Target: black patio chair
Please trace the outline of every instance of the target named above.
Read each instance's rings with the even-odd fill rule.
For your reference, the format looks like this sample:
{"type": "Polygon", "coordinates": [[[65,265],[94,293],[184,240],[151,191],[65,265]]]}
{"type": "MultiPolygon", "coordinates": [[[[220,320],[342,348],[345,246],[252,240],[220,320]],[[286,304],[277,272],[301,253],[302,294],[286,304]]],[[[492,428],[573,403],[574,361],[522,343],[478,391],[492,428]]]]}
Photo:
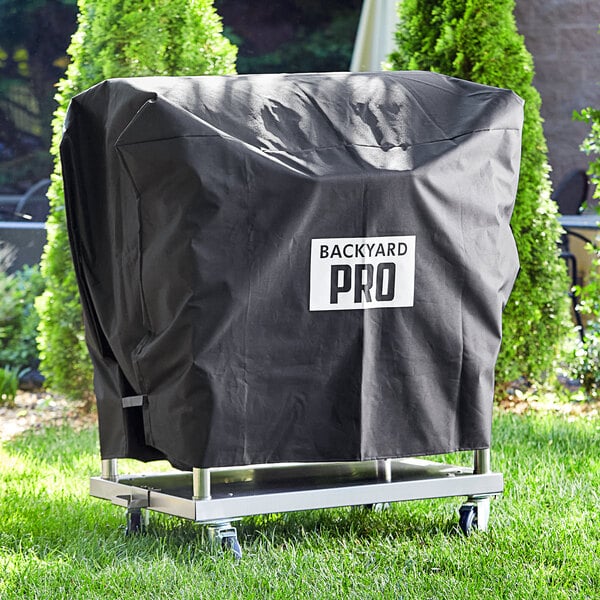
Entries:
{"type": "Polygon", "coordinates": [[[49,203],[47,197],[47,193],[50,183],[50,179],[44,179],[35,184],[24,194],[15,207],[15,215],[22,219],[29,220],[36,222],[45,222],[49,212],[49,203]]]}
{"type": "MultiPolygon", "coordinates": [[[[585,171],[580,169],[571,172],[563,178],[553,193],[552,198],[558,205],[559,212],[563,215],[576,215],[581,213],[588,193],[589,181],[585,171]]],[[[565,232],[561,237],[561,256],[566,262],[571,284],[568,294],[571,299],[575,319],[578,326],[581,339],[584,339],[584,329],[580,313],[577,309],[579,298],[573,289],[579,283],[576,257],[570,249],[569,236],[573,236],[593,245],[592,241],[586,237],[566,227],[565,232]]]]}

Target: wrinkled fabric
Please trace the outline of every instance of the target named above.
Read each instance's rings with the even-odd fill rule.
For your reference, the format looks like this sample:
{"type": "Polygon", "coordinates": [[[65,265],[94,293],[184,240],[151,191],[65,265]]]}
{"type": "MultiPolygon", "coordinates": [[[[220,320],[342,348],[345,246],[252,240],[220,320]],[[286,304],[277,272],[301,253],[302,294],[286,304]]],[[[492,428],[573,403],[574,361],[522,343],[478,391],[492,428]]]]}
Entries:
{"type": "Polygon", "coordinates": [[[296,461],[342,461],[432,454],[489,447],[495,364],[500,343],[502,311],[517,275],[518,259],[510,223],[519,172],[522,102],[514,93],[430,73],[392,72],[116,79],[106,81],[75,97],[69,108],[61,150],[70,241],[83,306],[86,336],[94,367],[102,458],[167,459],[180,469],[296,461]]]}

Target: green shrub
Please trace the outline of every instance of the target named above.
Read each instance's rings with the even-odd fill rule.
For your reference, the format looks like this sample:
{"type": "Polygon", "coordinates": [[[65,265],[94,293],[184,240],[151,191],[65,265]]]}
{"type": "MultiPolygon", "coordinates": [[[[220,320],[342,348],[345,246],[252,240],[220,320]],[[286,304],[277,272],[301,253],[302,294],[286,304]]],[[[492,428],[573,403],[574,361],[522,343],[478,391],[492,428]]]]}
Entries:
{"type": "Polygon", "coordinates": [[[571,373],[575,379],[579,381],[586,395],[587,399],[592,400],[600,400],[600,323],[595,318],[587,325],[584,340],[580,342],[572,353],[570,360],[571,373]]]}
{"type": "Polygon", "coordinates": [[[399,23],[397,31],[397,49],[390,57],[391,66],[396,69],[412,69],[431,70],[493,86],[511,89],[525,100],[521,169],[516,204],[511,223],[519,252],[521,271],[504,314],[502,346],[496,369],[497,386],[501,386],[520,377],[539,379],[552,372],[570,330],[567,295],[568,285],[564,263],[559,257],[560,227],[557,220],[557,207],[550,197],[546,144],[540,114],[540,97],[532,85],[533,61],[517,31],[513,14],[514,0],[403,0],[399,5],[399,23]]]}
{"type": "Polygon", "coordinates": [[[600,256],[600,250],[588,243],[586,247],[592,258],[588,281],[585,286],[576,286],[575,292],[579,298],[577,309],[581,314],[587,316],[587,322],[585,326],[583,339],[577,343],[571,354],[569,362],[573,377],[579,380],[588,398],[596,400],[600,398],[600,256]]]}
{"type": "Polygon", "coordinates": [[[49,194],[51,213],[49,217],[48,240],[42,260],[42,271],[47,283],[46,291],[37,304],[41,318],[39,338],[43,371],[51,387],[71,398],[88,400],[92,394],[92,369],[85,342],[81,310],[70,253],[64,211],[64,197],[59,158],[59,146],[66,109],[72,96],[107,78],[131,76],[225,74],[234,72],[236,49],[221,33],[221,23],[210,0],[79,0],[79,24],[68,52],[72,59],[64,79],[58,85],[58,107],[55,114],[52,153],[55,158],[55,169],[49,194]]]}
{"type": "Polygon", "coordinates": [[[600,109],[596,109],[589,107],[579,112],[574,113],[574,118],[580,121],[587,122],[590,126],[590,132],[583,142],[581,148],[583,152],[592,158],[588,170],[588,174],[592,183],[596,185],[594,192],[594,197],[600,199],[600,109]]]}
{"type": "MultiPolygon", "coordinates": [[[[600,399],[600,250],[590,245],[586,246],[592,257],[592,265],[590,270],[588,283],[583,287],[576,290],[580,300],[578,310],[589,318],[584,331],[584,338],[574,352],[571,363],[573,368],[574,374],[580,381],[589,398],[594,399],[600,399]]],[[[600,199],[600,109],[589,107],[574,115],[575,119],[589,123],[590,131],[581,146],[582,151],[591,158],[588,173],[592,183],[596,185],[593,196],[600,199]]]]}
{"type": "Polygon", "coordinates": [[[36,346],[37,327],[39,322],[39,318],[34,305],[35,299],[43,292],[44,283],[38,267],[26,267],[10,275],[0,271],[0,364],[18,371],[36,367],[38,362],[38,354],[36,346]]]}
{"type": "Polygon", "coordinates": [[[19,370],[13,367],[6,366],[0,370],[0,406],[13,406],[18,389],[19,379],[19,370]]]}

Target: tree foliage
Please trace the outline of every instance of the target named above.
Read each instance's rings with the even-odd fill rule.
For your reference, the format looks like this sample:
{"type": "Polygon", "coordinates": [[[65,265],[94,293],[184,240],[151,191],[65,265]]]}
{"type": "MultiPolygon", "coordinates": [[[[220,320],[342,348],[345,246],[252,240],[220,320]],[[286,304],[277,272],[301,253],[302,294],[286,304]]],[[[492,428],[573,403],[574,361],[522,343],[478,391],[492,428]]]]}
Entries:
{"type": "MultiPolygon", "coordinates": [[[[587,317],[582,343],[575,348],[571,362],[574,374],[581,383],[589,398],[596,400],[600,399],[600,250],[597,245],[587,244],[586,248],[591,256],[591,266],[587,283],[582,287],[577,287],[576,291],[579,298],[578,310],[587,317]]],[[[572,115],[576,120],[588,123],[590,127],[588,134],[582,143],[581,150],[591,159],[587,173],[595,186],[593,197],[600,200],[600,107],[588,107],[572,115]]],[[[595,210],[600,211],[598,204],[595,210]]]]}
{"type": "Polygon", "coordinates": [[[240,73],[318,72],[327,71],[346,71],[349,67],[363,0],[330,0],[326,3],[319,0],[278,0],[274,2],[248,2],[244,0],[216,0],[216,5],[226,26],[225,33],[239,47],[237,66],[240,73]]]}
{"type": "Polygon", "coordinates": [[[515,0],[403,0],[399,5],[399,23],[397,31],[397,49],[390,58],[393,68],[431,70],[488,85],[511,89],[525,100],[521,169],[515,208],[511,223],[519,251],[521,271],[504,314],[502,347],[496,369],[497,383],[503,384],[522,376],[539,379],[551,370],[560,353],[568,328],[567,284],[565,267],[558,253],[560,234],[556,204],[551,201],[546,146],[540,114],[541,99],[532,84],[534,71],[532,58],[517,30],[513,14],[515,0]]]}
{"type": "Polygon", "coordinates": [[[64,72],[67,62],[66,52],[67,41],[74,30],[76,15],[76,0],[0,0],[0,190],[5,193],[20,193],[26,191],[33,183],[48,177],[52,169],[52,160],[48,153],[52,137],[51,128],[52,113],[55,107],[53,99],[55,82],[64,72]]]}
{"type": "Polygon", "coordinates": [[[41,350],[42,370],[52,388],[72,398],[89,399],[92,393],[92,369],[85,342],[80,302],[69,248],[64,207],[64,195],[59,157],[59,145],[68,103],[74,95],[107,78],[130,76],[224,74],[234,73],[236,49],[222,34],[221,22],[213,7],[212,0],[79,0],[78,27],[68,52],[72,59],[65,77],[58,85],[58,105],[53,123],[54,134],[52,152],[55,158],[55,168],[49,193],[51,211],[48,222],[48,241],[42,260],[42,272],[46,280],[46,291],[36,304],[41,318],[38,341],[41,350]]]}
{"type": "Polygon", "coordinates": [[[586,122],[590,125],[590,130],[583,142],[581,146],[582,151],[590,157],[590,162],[588,172],[591,182],[596,186],[594,192],[594,198],[600,199],[600,108],[588,107],[573,116],[578,120],[586,122]]]}

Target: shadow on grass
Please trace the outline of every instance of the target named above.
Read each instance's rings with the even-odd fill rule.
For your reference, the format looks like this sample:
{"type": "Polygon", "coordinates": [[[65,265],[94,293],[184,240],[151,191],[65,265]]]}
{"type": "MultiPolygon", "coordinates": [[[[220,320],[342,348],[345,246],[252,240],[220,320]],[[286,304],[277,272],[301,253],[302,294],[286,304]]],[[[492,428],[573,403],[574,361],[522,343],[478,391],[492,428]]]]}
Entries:
{"type": "MultiPolygon", "coordinates": [[[[89,476],[98,474],[99,466],[97,438],[95,427],[77,432],[66,426],[37,432],[28,432],[3,445],[3,452],[19,466],[2,471],[3,487],[0,493],[0,509],[5,516],[0,524],[2,547],[21,552],[28,547],[44,554],[65,553],[72,556],[85,555],[99,547],[109,554],[154,552],[157,548],[175,558],[182,555],[182,548],[197,548],[187,551],[188,558],[196,552],[206,552],[209,545],[205,527],[183,519],[150,512],[150,523],[144,536],[125,536],[126,517],[124,509],[88,495],[89,476]]],[[[460,502],[456,498],[443,501],[423,501],[392,504],[390,508],[380,512],[362,507],[328,509],[282,514],[259,515],[235,522],[242,546],[274,547],[318,545],[336,540],[371,540],[382,537],[416,542],[433,536],[458,534],[456,511],[460,502]]]]}
{"type": "Polygon", "coordinates": [[[360,506],[348,508],[325,509],[294,513],[256,516],[244,520],[239,529],[244,538],[252,541],[267,540],[275,546],[291,542],[300,543],[307,538],[339,538],[368,540],[381,537],[398,538],[408,541],[418,541],[436,535],[451,535],[458,533],[457,522],[448,517],[447,508],[456,504],[450,498],[446,507],[440,506],[440,501],[435,502],[436,509],[432,509],[431,502],[427,500],[393,504],[387,509],[379,512],[360,506]]]}

